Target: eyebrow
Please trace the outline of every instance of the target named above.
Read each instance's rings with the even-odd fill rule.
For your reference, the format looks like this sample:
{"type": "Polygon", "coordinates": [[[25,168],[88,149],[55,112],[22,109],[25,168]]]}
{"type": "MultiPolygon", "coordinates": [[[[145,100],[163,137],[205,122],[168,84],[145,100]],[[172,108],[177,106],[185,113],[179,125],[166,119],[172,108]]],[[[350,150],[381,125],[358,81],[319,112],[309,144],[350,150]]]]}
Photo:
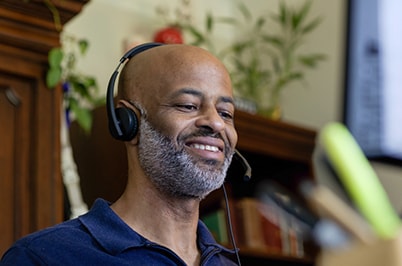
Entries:
{"type": "MultiPolygon", "coordinates": [[[[188,94],[201,98],[203,97],[203,93],[200,91],[195,89],[189,88],[183,88],[173,93],[172,98],[173,98],[182,94],[188,94]]],[[[228,96],[220,96],[219,98],[219,102],[229,103],[234,105],[234,101],[232,97],[228,96]]]]}

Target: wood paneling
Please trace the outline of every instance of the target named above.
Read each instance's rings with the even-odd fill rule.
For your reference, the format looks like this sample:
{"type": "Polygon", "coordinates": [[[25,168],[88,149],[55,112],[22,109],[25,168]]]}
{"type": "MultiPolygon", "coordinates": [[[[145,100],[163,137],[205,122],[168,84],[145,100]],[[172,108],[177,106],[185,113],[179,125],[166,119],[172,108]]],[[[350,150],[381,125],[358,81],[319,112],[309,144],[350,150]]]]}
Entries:
{"type": "MultiPolygon", "coordinates": [[[[45,85],[45,78],[47,67],[47,53],[53,47],[59,45],[59,33],[55,28],[53,18],[49,10],[42,1],[24,1],[2,0],[0,4],[0,236],[0,255],[17,239],[29,233],[55,224],[63,220],[63,187],[60,168],[60,121],[61,89],[50,90],[45,85]]],[[[75,1],[54,1],[63,23],[79,12],[85,1],[73,0],[75,1]]]]}

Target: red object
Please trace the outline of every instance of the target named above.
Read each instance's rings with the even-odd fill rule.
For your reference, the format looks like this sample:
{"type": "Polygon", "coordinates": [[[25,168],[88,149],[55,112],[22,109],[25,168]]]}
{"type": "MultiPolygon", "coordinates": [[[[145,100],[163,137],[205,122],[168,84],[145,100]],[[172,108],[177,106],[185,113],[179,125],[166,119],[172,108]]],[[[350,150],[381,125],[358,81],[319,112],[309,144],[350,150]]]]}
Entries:
{"type": "Polygon", "coordinates": [[[156,42],[168,44],[181,44],[183,43],[183,39],[182,34],[179,28],[174,26],[170,26],[157,31],[154,37],[154,41],[156,42]]]}

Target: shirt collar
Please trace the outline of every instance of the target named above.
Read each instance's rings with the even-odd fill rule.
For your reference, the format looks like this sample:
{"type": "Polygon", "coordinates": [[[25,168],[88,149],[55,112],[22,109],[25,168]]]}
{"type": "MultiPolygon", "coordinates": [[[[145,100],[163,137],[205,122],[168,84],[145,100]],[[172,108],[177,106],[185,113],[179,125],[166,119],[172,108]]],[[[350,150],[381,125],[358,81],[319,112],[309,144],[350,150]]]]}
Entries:
{"type": "MultiPolygon", "coordinates": [[[[97,199],[89,212],[79,218],[79,219],[89,232],[103,248],[112,254],[118,254],[129,248],[143,246],[148,243],[150,243],[150,241],[140,235],[128,226],[110,207],[108,202],[102,199],[97,199]]],[[[230,253],[234,252],[218,244],[213,237],[204,223],[199,219],[197,230],[197,240],[200,250],[204,251],[211,247],[215,247],[230,253]]]]}
{"type": "Polygon", "coordinates": [[[232,254],[236,251],[226,248],[216,242],[212,235],[205,224],[200,220],[198,221],[197,234],[197,240],[201,253],[212,247],[214,247],[232,254]]]}
{"type": "Polygon", "coordinates": [[[102,199],[97,199],[89,212],[79,218],[82,223],[102,247],[110,253],[116,254],[121,252],[128,248],[133,247],[142,246],[148,241],[138,234],[127,225],[110,207],[108,202],[102,199]]]}

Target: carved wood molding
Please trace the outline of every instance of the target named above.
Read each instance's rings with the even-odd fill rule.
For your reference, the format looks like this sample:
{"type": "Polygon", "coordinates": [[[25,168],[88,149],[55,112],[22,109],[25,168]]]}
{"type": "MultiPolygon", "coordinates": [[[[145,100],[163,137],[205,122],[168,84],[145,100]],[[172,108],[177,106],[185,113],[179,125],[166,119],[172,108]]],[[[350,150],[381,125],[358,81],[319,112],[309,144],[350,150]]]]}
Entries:
{"type": "MultiPolygon", "coordinates": [[[[31,51],[37,54],[46,55],[51,48],[59,45],[59,33],[55,26],[54,20],[52,14],[43,1],[37,0],[24,1],[22,0],[0,0],[0,44],[12,47],[31,51]]],[[[82,10],[82,6],[89,0],[52,0],[59,13],[62,25],[63,25],[82,10]]]]}
{"type": "Polygon", "coordinates": [[[316,131],[279,121],[273,121],[257,115],[253,115],[240,111],[236,111],[235,119],[235,123],[239,138],[237,146],[240,150],[247,151],[257,152],[261,154],[273,156],[287,160],[290,160],[298,162],[309,163],[315,146],[316,131]]]}

